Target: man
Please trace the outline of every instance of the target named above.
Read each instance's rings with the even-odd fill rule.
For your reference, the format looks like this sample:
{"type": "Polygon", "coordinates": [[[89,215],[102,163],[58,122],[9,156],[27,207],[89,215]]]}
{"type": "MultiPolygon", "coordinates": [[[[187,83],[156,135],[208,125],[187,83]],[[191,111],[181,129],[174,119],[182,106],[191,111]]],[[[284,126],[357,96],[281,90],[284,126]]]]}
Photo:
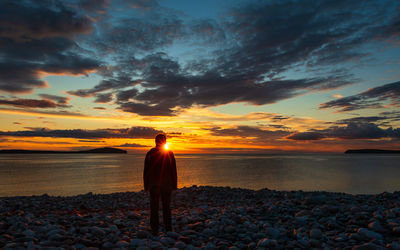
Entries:
{"type": "Polygon", "coordinates": [[[150,208],[151,212],[150,219],[150,223],[153,235],[158,235],[159,221],[159,217],[158,213],[159,207],[159,200],[161,196],[163,211],[163,220],[166,231],[172,231],[171,218],[171,211],[170,207],[172,191],[177,189],[177,174],[175,157],[172,151],[169,151],[166,146],[166,136],[163,134],[158,134],[155,139],[156,147],[151,149],[146,155],[143,178],[144,178],[144,190],[150,192],[150,208]]]}

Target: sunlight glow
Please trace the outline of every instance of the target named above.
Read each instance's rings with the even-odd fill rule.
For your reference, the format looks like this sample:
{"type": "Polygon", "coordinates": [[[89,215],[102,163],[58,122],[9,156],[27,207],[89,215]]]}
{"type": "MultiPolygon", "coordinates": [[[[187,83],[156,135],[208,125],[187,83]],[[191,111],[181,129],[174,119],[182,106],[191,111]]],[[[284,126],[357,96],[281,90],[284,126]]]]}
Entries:
{"type": "Polygon", "coordinates": [[[167,143],[165,144],[164,145],[164,149],[167,150],[169,149],[169,144],[167,143]]]}

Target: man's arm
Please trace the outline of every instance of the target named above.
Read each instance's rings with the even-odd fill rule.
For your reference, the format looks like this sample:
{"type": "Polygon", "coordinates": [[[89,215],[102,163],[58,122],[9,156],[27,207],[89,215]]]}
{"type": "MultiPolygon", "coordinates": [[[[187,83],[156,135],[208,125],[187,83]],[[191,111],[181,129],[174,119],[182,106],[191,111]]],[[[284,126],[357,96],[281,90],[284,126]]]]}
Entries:
{"type": "Polygon", "coordinates": [[[176,190],[177,188],[177,176],[176,161],[173,153],[172,151],[170,152],[171,156],[172,172],[173,186],[173,190],[176,190]]]}
{"type": "Polygon", "coordinates": [[[151,164],[150,159],[150,154],[149,154],[150,152],[149,151],[146,155],[145,161],[144,163],[143,182],[144,180],[144,190],[147,191],[148,191],[149,183],[148,172],[150,168],[151,164]]]}

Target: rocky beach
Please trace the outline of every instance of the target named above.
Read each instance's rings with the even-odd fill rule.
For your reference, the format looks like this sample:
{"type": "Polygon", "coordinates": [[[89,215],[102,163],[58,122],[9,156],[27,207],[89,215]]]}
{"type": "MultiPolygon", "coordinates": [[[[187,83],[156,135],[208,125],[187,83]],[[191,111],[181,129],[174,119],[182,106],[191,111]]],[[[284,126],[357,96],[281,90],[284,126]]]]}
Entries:
{"type": "MultiPolygon", "coordinates": [[[[157,238],[151,235],[149,229],[149,203],[148,196],[144,191],[107,194],[87,194],[67,197],[46,195],[19,197],[5,197],[0,199],[0,248],[9,249],[157,249],[315,249],[400,249],[400,192],[371,195],[353,195],[342,193],[293,191],[275,191],[267,189],[253,190],[226,187],[195,186],[178,189],[173,196],[172,207],[174,232],[160,232],[157,238]]],[[[162,225],[162,214],[160,210],[160,221],[162,225]]]]}

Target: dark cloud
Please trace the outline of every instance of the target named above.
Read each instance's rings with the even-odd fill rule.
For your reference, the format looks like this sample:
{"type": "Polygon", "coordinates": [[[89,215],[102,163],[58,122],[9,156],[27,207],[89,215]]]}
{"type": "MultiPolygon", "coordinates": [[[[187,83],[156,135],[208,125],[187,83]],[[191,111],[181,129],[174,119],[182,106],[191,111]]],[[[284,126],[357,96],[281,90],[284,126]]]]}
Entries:
{"type": "Polygon", "coordinates": [[[344,119],[336,121],[336,123],[341,124],[358,123],[376,123],[374,122],[385,120],[389,118],[382,116],[367,116],[365,117],[356,117],[344,119]]]}
{"type": "MultiPolygon", "coordinates": [[[[75,91],[69,91],[66,93],[73,95],[83,97],[90,97],[96,94],[96,93],[111,90],[115,90],[136,85],[140,83],[140,81],[135,81],[130,78],[126,76],[118,76],[118,77],[106,79],[101,81],[98,85],[91,89],[82,89],[75,91]]],[[[129,92],[134,96],[135,92],[129,92]]],[[[125,91],[120,91],[123,92],[125,91]]]]}
{"type": "Polygon", "coordinates": [[[47,99],[52,100],[56,102],[58,107],[71,107],[68,104],[68,102],[70,99],[66,97],[56,95],[46,94],[40,94],[38,95],[44,99],[47,99]]]}
{"type": "Polygon", "coordinates": [[[51,100],[43,100],[29,99],[25,99],[3,100],[0,99],[0,105],[9,105],[19,107],[38,108],[53,108],[58,107],[57,103],[51,100]]]}
{"type": "Polygon", "coordinates": [[[100,94],[96,94],[96,98],[94,102],[97,103],[107,103],[111,101],[112,101],[112,93],[106,93],[102,94],[98,93],[100,94]]]}
{"type": "Polygon", "coordinates": [[[121,103],[120,105],[120,109],[126,112],[135,113],[144,116],[169,116],[173,114],[175,112],[168,106],[170,105],[157,104],[159,105],[149,105],[141,103],[137,103],[129,102],[127,103],[121,103]]]}
{"type": "Polygon", "coordinates": [[[126,1],[129,3],[130,7],[138,9],[142,9],[149,10],[153,8],[159,7],[158,1],[154,0],[128,0],[130,1],[126,1]]]}
{"type": "Polygon", "coordinates": [[[77,13],[72,10],[66,8],[61,1],[41,0],[43,1],[22,1],[2,0],[0,4],[0,37],[18,40],[41,39],[41,38],[71,36],[81,33],[86,33],[92,30],[92,26],[91,22],[87,17],[81,16],[77,16],[77,13]]]}
{"type": "Polygon", "coordinates": [[[105,110],[107,108],[101,107],[95,107],[92,109],[101,110],[105,110]]]}
{"type": "Polygon", "coordinates": [[[146,20],[138,17],[133,17],[116,20],[113,20],[113,23],[106,22],[99,24],[100,26],[97,36],[93,38],[93,45],[101,52],[105,54],[111,52],[120,54],[125,57],[124,53],[131,55],[137,53],[138,51],[147,52],[172,44],[175,39],[179,39],[184,33],[184,25],[182,20],[175,15],[170,15],[167,11],[161,15],[148,16],[146,20]]]}
{"type": "Polygon", "coordinates": [[[350,111],[361,109],[370,108],[382,108],[384,103],[385,105],[388,101],[392,105],[396,107],[400,107],[400,81],[391,83],[369,89],[366,91],[356,95],[345,97],[324,103],[320,105],[320,109],[335,108],[340,109],[341,112],[350,111]]]}
{"type": "MultiPolygon", "coordinates": [[[[87,116],[83,114],[78,112],[74,112],[63,110],[54,111],[44,110],[36,110],[24,108],[21,107],[20,109],[1,108],[0,107],[0,111],[2,110],[7,111],[20,112],[25,113],[36,114],[40,115],[41,114],[45,115],[58,116],[70,116],[79,117],[83,117],[87,116]]],[[[38,119],[44,119],[44,117],[38,117],[38,119]]]]}
{"type": "Polygon", "coordinates": [[[107,7],[108,9],[111,2],[111,0],[82,0],[78,2],[78,8],[84,9],[87,13],[104,14],[105,14],[107,7]]]}
{"type": "Polygon", "coordinates": [[[175,115],[181,110],[196,105],[205,107],[237,102],[242,102],[257,105],[269,104],[310,92],[333,89],[348,84],[354,83],[356,79],[343,64],[362,60],[370,56],[367,51],[360,48],[379,39],[388,39],[398,35],[394,32],[389,32],[397,23],[396,19],[398,3],[391,1],[306,1],[301,3],[289,0],[285,1],[252,2],[243,4],[228,11],[226,17],[219,21],[211,20],[193,20],[186,23],[171,11],[160,11],[160,6],[151,9],[151,18],[144,19],[137,17],[122,19],[114,23],[104,22],[99,25],[99,33],[92,45],[105,55],[111,53],[115,55],[115,65],[100,72],[105,79],[92,89],[81,89],[69,93],[83,97],[92,96],[98,92],[112,90],[116,92],[117,102],[121,110],[142,115],[175,115]],[[175,42],[183,42],[189,46],[194,44],[201,49],[211,49],[212,53],[201,55],[183,63],[167,54],[158,52],[175,42]],[[300,72],[307,76],[296,79],[284,78],[286,72],[303,68],[300,72]],[[136,86],[128,92],[125,88],[136,86]]]}
{"type": "Polygon", "coordinates": [[[125,144],[114,146],[115,147],[125,147],[140,148],[148,148],[149,146],[139,144],[133,143],[125,143],[125,144]]]}
{"type": "Polygon", "coordinates": [[[288,136],[285,138],[292,140],[317,140],[325,138],[325,137],[322,133],[316,132],[302,132],[298,133],[295,133],[288,136]]]}
{"type": "Polygon", "coordinates": [[[385,138],[400,139],[400,128],[395,128],[390,127],[386,129],[382,128],[377,125],[373,123],[363,122],[351,122],[343,126],[332,126],[326,129],[320,130],[314,130],[305,132],[295,133],[285,138],[295,140],[319,140],[324,138],[353,140],[356,139],[378,139],[385,138]]]}
{"type": "Polygon", "coordinates": [[[92,23],[89,18],[78,14],[77,11],[67,7],[63,2],[55,0],[53,1],[48,0],[40,1],[29,0],[23,1],[14,1],[4,0],[0,4],[0,90],[13,93],[30,92],[34,88],[46,86],[46,82],[40,79],[42,73],[57,74],[85,74],[98,68],[100,64],[98,60],[88,57],[83,49],[73,40],[77,35],[86,34],[92,31],[92,23]]]}
{"type": "Polygon", "coordinates": [[[368,139],[391,138],[400,138],[400,128],[394,129],[393,128],[383,129],[375,124],[371,123],[350,123],[343,127],[333,127],[329,129],[325,132],[328,136],[343,139],[368,139]]]}
{"type": "Polygon", "coordinates": [[[138,90],[134,88],[127,90],[123,90],[119,92],[118,92],[117,96],[117,100],[123,102],[128,101],[130,99],[135,97],[138,92],[138,90]]]}
{"type": "Polygon", "coordinates": [[[0,131],[0,136],[27,137],[42,137],[65,138],[92,139],[121,138],[138,138],[151,139],[155,138],[155,135],[162,132],[153,128],[147,127],[130,127],[132,128],[110,129],[112,128],[101,129],[87,130],[81,129],[59,130],[55,130],[44,128],[26,128],[29,130],[15,131],[0,131]]]}
{"type": "Polygon", "coordinates": [[[77,140],[80,142],[91,142],[102,143],[106,141],[101,140],[77,140]]]}
{"type": "Polygon", "coordinates": [[[218,20],[181,18],[181,13],[161,6],[155,1],[138,0],[113,2],[105,0],[82,0],[73,2],[57,0],[33,1],[6,1],[1,3],[0,50],[0,90],[11,92],[26,92],[38,87],[47,86],[38,73],[61,74],[86,74],[94,70],[103,78],[94,88],[84,88],[68,92],[69,94],[84,97],[96,96],[96,102],[110,102],[112,97],[106,91],[115,93],[116,103],[121,110],[142,115],[157,116],[170,116],[178,114],[181,110],[194,106],[206,107],[238,102],[260,105],[270,104],[310,92],[327,90],[354,83],[356,79],[343,64],[362,60],[370,56],[367,51],[360,49],[369,43],[397,37],[398,13],[396,9],[400,4],[395,1],[332,1],[328,0],[299,2],[294,0],[247,2],[236,6],[225,13],[224,17],[218,20]],[[181,47],[188,60],[174,57],[170,53],[182,44],[186,45],[181,47]],[[298,78],[288,77],[292,71],[299,72],[298,78]],[[105,13],[104,18],[96,17],[105,13]],[[118,11],[119,15],[111,15],[118,11]]]}
{"type": "Polygon", "coordinates": [[[225,128],[215,127],[207,130],[211,131],[211,134],[215,136],[223,136],[244,137],[242,138],[251,137],[255,137],[260,139],[264,139],[279,138],[288,135],[289,133],[288,131],[278,130],[272,131],[274,130],[266,130],[259,127],[253,126],[238,126],[234,128],[229,128],[223,129],[225,128]]]}

